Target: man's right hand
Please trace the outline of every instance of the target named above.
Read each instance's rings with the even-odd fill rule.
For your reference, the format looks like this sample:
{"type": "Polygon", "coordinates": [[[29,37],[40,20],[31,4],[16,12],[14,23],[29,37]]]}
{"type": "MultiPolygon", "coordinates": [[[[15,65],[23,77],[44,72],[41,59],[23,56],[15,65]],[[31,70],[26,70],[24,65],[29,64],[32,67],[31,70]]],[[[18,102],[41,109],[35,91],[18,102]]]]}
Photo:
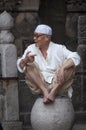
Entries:
{"type": "Polygon", "coordinates": [[[29,51],[26,55],[24,59],[22,59],[20,63],[20,67],[22,68],[28,64],[26,63],[30,63],[34,62],[34,61],[36,54],[29,54],[32,52],[29,51]]]}
{"type": "Polygon", "coordinates": [[[29,63],[35,62],[34,61],[36,54],[29,54],[32,52],[29,51],[26,55],[25,59],[24,60],[26,64],[29,63]]]}

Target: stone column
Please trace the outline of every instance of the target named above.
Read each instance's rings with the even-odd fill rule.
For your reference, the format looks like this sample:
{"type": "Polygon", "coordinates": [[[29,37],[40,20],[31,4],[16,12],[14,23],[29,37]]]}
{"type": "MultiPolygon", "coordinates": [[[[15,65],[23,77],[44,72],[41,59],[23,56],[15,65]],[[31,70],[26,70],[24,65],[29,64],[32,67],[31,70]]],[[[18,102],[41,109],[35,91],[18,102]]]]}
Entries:
{"type": "Polygon", "coordinates": [[[16,62],[17,60],[17,53],[15,45],[13,44],[14,40],[14,37],[10,31],[14,23],[14,21],[10,14],[5,11],[1,14],[0,15],[0,31],[1,29],[0,38],[0,46],[1,62],[1,81],[0,79],[1,84],[2,92],[0,96],[2,95],[4,100],[2,105],[1,105],[3,108],[2,112],[3,114],[1,121],[3,129],[4,130],[22,130],[22,124],[19,120],[19,110],[18,93],[18,89],[17,72],[16,62]]]}
{"type": "Polygon", "coordinates": [[[81,109],[84,110],[86,106],[86,102],[85,104],[86,101],[85,94],[86,96],[85,92],[86,74],[85,76],[86,70],[86,15],[81,15],[80,17],[79,15],[78,22],[78,45],[79,43],[78,47],[78,51],[81,57],[81,78],[80,76],[81,80],[80,84],[81,83],[80,85],[81,87],[80,86],[81,96],[80,94],[81,98],[80,96],[80,101],[82,105],[81,109]]]}
{"type": "Polygon", "coordinates": [[[83,67],[83,69],[86,69],[86,15],[82,16],[79,16],[78,23],[78,41],[79,47],[78,45],[78,50],[81,56],[82,63],[83,67]]]}

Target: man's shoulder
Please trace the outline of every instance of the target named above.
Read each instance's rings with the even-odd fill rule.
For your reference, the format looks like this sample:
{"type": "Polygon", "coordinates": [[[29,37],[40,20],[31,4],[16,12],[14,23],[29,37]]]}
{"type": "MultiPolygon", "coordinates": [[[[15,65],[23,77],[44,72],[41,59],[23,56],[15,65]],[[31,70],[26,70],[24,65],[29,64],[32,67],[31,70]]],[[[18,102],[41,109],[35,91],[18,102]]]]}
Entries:
{"type": "Polygon", "coordinates": [[[57,43],[51,41],[51,45],[55,47],[60,47],[60,48],[64,47],[64,45],[57,43]]]}

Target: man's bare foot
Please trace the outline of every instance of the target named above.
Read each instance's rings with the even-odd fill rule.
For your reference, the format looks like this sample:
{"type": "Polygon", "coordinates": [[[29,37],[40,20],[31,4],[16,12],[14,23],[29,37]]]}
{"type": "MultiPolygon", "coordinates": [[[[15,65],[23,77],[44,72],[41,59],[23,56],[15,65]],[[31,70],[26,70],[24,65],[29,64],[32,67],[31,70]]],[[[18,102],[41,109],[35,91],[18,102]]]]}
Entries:
{"type": "Polygon", "coordinates": [[[51,94],[49,94],[48,99],[52,102],[56,101],[55,100],[55,95],[51,94]]]}
{"type": "Polygon", "coordinates": [[[46,104],[50,103],[50,100],[48,98],[44,97],[43,99],[43,103],[46,104]]]}
{"type": "Polygon", "coordinates": [[[46,104],[48,104],[50,101],[48,98],[49,93],[48,92],[46,89],[43,94],[44,95],[43,99],[43,103],[46,104]]]}
{"type": "Polygon", "coordinates": [[[52,90],[54,89],[52,89],[48,96],[48,99],[52,102],[56,101],[55,100],[55,92],[52,90]]]}
{"type": "Polygon", "coordinates": [[[61,87],[61,83],[56,84],[58,83],[54,84],[55,85],[51,84],[50,88],[51,86],[51,90],[48,96],[48,99],[52,102],[56,101],[55,100],[55,98],[57,91],[58,90],[59,90],[60,85],[61,87]],[[54,87],[53,88],[53,86],[54,86],[54,87]]]}
{"type": "Polygon", "coordinates": [[[48,104],[54,102],[55,98],[55,94],[52,92],[50,92],[50,94],[49,92],[47,96],[44,96],[43,101],[44,104],[48,104]]]}

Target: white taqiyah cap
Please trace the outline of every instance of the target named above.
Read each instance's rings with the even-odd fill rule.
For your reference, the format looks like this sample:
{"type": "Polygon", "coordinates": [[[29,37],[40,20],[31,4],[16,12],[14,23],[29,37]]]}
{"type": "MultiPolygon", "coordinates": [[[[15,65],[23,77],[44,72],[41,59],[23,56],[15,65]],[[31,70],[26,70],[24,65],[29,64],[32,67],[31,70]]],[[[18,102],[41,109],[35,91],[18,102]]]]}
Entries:
{"type": "Polygon", "coordinates": [[[40,33],[48,35],[52,35],[52,28],[47,25],[41,24],[37,26],[34,32],[40,33]]]}

